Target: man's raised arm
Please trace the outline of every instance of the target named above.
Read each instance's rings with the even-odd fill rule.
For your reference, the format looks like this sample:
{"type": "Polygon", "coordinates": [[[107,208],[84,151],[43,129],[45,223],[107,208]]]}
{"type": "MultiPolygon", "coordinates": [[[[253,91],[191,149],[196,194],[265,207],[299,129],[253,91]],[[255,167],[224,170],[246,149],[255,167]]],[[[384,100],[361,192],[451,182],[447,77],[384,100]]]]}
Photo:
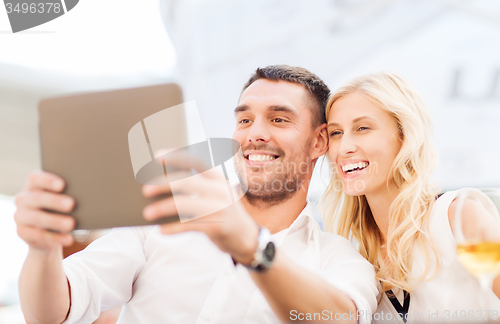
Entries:
{"type": "Polygon", "coordinates": [[[63,269],[62,260],[62,246],[70,246],[73,242],[73,237],[69,233],[75,226],[74,219],[64,214],[70,212],[74,207],[74,199],[61,193],[65,186],[64,180],[54,174],[43,172],[35,172],[30,175],[23,191],[16,196],[17,209],[14,216],[16,221],[18,234],[29,246],[29,251],[21,272],[19,282],[19,290],[22,309],[27,323],[60,323],[64,321],[70,308],[70,288],[63,269]]]}

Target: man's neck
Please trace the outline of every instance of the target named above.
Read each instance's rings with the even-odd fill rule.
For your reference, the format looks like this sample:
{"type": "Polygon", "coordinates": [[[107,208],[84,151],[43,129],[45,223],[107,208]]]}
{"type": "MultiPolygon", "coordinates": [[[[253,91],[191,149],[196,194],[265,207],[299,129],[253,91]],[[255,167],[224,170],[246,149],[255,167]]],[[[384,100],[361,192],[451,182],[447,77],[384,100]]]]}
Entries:
{"type": "Polygon", "coordinates": [[[263,202],[255,201],[250,202],[244,196],[241,200],[246,210],[257,223],[269,229],[272,234],[279,232],[284,229],[288,228],[294,221],[306,206],[307,191],[300,190],[294,195],[285,201],[275,204],[267,204],[263,202]]]}

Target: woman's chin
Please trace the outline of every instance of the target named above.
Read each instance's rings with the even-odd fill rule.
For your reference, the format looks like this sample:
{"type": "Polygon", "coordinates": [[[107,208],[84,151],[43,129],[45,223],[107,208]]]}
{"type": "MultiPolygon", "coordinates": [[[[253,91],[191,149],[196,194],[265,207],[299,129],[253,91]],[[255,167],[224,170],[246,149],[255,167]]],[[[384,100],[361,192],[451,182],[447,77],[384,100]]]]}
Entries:
{"type": "Polygon", "coordinates": [[[358,180],[354,182],[350,181],[343,181],[343,189],[345,193],[346,194],[350,196],[360,196],[365,194],[366,192],[366,186],[364,181],[358,180]]]}
{"type": "Polygon", "coordinates": [[[364,195],[364,193],[362,192],[352,192],[344,191],[346,195],[355,197],[364,195]]]}

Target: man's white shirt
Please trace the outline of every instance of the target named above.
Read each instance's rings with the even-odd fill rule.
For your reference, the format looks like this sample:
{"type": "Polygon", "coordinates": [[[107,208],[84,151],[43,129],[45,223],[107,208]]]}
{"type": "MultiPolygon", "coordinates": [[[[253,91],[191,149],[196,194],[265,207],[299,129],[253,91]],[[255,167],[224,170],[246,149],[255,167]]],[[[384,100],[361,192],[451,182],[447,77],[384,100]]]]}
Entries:
{"type": "MultiPolygon", "coordinates": [[[[99,315],[101,311],[124,304],[118,324],[158,323],[280,323],[264,297],[251,278],[247,269],[239,265],[235,268],[230,255],[219,250],[203,233],[193,232],[171,235],[162,235],[159,226],[117,228],[91,244],[84,250],[65,259],[63,264],[71,289],[71,308],[66,323],[92,323],[99,315]]],[[[364,312],[365,316],[360,317],[360,323],[365,322],[367,311],[371,314],[376,310],[378,293],[373,266],[360,255],[348,240],[333,234],[322,232],[317,222],[313,218],[309,203],[289,228],[273,235],[273,240],[281,253],[285,254],[299,265],[322,277],[330,284],[343,291],[354,301],[359,312],[364,312]]],[[[291,319],[306,319],[307,314],[291,313],[291,319]]],[[[333,316],[327,308],[320,316],[333,316]]],[[[354,314],[338,314],[345,317],[353,318],[354,314]]]]}

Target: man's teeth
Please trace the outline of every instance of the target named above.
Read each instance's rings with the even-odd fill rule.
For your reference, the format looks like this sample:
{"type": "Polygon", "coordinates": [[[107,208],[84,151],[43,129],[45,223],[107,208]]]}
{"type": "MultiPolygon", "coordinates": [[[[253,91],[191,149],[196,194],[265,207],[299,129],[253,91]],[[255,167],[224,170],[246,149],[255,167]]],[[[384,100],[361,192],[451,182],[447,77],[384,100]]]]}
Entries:
{"type": "Polygon", "coordinates": [[[248,156],[249,161],[258,162],[268,161],[276,159],[277,158],[273,155],[262,155],[252,154],[248,156]]]}
{"type": "Polygon", "coordinates": [[[348,172],[356,170],[360,170],[363,169],[368,166],[368,163],[364,162],[361,162],[357,163],[349,164],[342,166],[343,173],[344,172],[348,172]]]}

